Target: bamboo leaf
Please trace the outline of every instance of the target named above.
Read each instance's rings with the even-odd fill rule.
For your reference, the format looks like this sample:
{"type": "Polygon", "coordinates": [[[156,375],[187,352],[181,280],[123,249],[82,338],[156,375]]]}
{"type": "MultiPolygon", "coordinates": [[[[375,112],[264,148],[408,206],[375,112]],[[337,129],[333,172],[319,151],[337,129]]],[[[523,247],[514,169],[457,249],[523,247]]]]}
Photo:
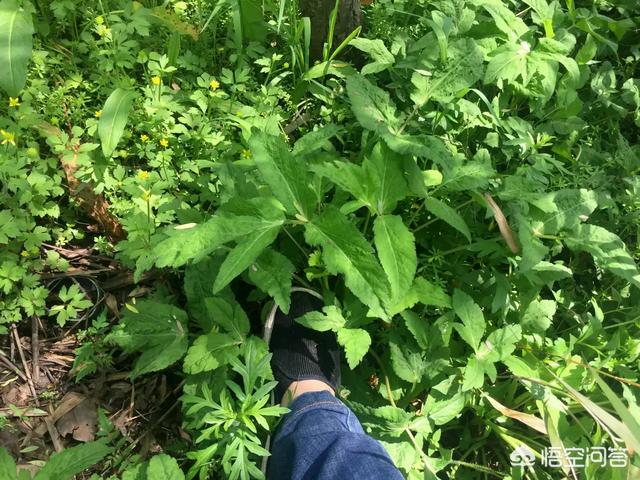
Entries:
{"type": "Polygon", "coordinates": [[[3,0],[0,4],[0,64],[2,68],[0,75],[0,86],[8,95],[17,97],[25,85],[27,77],[27,68],[32,55],[33,35],[34,31],[31,16],[24,8],[20,7],[16,0],[3,0]]]}
{"type": "Polygon", "coordinates": [[[98,131],[104,156],[110,158],[122,136],[124,132],[135,95],[132,91],[119,88],[112,92],[106,101],[99,119],[98,126],[98,131]]]}

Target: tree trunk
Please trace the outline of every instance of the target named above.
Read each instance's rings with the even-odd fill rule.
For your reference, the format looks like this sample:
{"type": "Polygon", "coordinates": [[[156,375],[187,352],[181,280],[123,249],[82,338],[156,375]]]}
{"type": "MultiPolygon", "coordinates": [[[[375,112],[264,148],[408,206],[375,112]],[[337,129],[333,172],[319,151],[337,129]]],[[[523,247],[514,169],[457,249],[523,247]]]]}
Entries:
{"type": "MultiPolygon", "coordinates": [[[[310,57],[311,62],[323,59],[323,46],[327,39],[331,13],[335,6],[335,0],[301,0],[299,2],[302,15],[310,18],[312,34],[311,36],[310,57]]],[[[332,49],[338,47],[345,38],[355,29],[361,24],[361,11],[360,0],[340,0],[337,19],[334,31],[332,49]]]]}

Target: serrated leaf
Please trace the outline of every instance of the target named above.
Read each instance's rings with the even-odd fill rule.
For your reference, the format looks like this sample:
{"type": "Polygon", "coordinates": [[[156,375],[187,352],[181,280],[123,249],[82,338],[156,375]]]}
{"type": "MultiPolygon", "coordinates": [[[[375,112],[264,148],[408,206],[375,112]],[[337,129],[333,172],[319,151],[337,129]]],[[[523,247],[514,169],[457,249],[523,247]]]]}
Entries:
{"type": "Polygon", "coordinates": [[[0,87],[10,96],[17,97],[25,85],[27,77],[28,65],[32,55],[33,37],[34,30],[31,15],[14,0],[3,0],[0,4],[0,65],[2,65],[2,72],[0,72],[0,87]]]}
{"type": "Polygon", "coordinates": [[[234,300],[220,297],[213,297],[204,299],[206,310],[208,314],[212,319],[213,323],[221,327],[224,331],[229,333],[236,339],[242,341],[248,334],[250,330],[250,322],[246,314],[239,303],[234,300]]]}
{"type": "Polygon", "coordinates": [[[361,71],[362,75],[381,72],[385,70],[394,64],[395,60],[394,56],[389,51],[382,40],[377,39],[373,40],[364,38],[355,38],[349,42],[350,45],[364,52],[369,54],[369,56],[374,62],[368,64],[363,67],[361,71]]]}
{"type": "Polygon", "coordinates": [[[220,213],[205,222],[186,229],[166,228],[161,235],[156,235],[157,239],[151,250],[137,262],[137,273],[149,268],[155,264],[158,267],[179,267],[191,261],[199,261],[219,248],[226,243],[250,234],[267,230],[281,226],[284,220],[284,215],[271,204],[261,199],[255,199],[263,203],[261,215],[237,215],[227,212],[220,213]]]}
{"type": "Polygon", "coordinates": [[[310,187],[310,177],[307,167],[300,158],[294,158],[282,137],[270,135],[264,132],[254,132],[249,141],[249,145],[253,154],[254,161],[263,178],[270,187],[273,194],[284,206],[289,214],[294,215],[298,213],[307,220],[315,209],[315,196],[310,187]]]}
{"type": "Polygon", "coordinates": [[[7,450],[0,446],[0,478],[8,480],[16,480],[17,478],[16,464],[12,457],[7,450]]]}
{"type": "Polygon", "coordinates": [[[527,307],[521,318],[521,324],[526,330],[537,333],[544,333],[551,325],[553,317],[556,312],[556,302],[552,300],[533,300],[527,307]]]}
{"type": "Polygon", "coordinates": [[[461,413],[465,406],[465,395],[461,393],[457,393],[452,397],[445,400],[434,402],[430,407],[428,412],[429,418],[431,418],[435,425],[443,425],[454,419],[461,413]]]}
{"type": "Polygon", "coordinates": [[[565,242],[570,249],[578,251],[584,251],[591,254],[597,266],[610,272],[640,288],[640,273],[635,262],[628,252],[624,243],[618,236],[602,227],[594,225],[584,224],[578,226],[565,238],[565,242]]]}
{"type": "Polygon", "coordinates": [[[403,343],[399,343],[397,339],[391,339],[389,346],[390,346],[391,363],[394,371],[399,378],[411,383],[418,383],[422,378],[424,374],[425,364],[420,351],[419,351],[409,344],[403,343]]]}
{"type": "Polygon", "coordinates": [[[398,201],[404,198],[409,192],[402,170],[402,160],[398,155],[391,151],[383,143],[378,143],[373,149],[371,153],[360,166],[345,162],[337,162],[320,164],[313,167],[314,171],[329,179],[379,215],[390,212],[394,209],[398,201]]]}
{"type": "Polygon", "coordinates": [[[467,240],[471,243],[471,234],[465,221],[459,213],[453,208],[438,199],[432,198],[427,198],[424,200],[425,208],[437,217],[444,221],[464,235],[467,240]]]}
{"type": "Polygon", "coordinates": [[[184,480],[185,476],[178,464],[176,459],[166,454],[160,454],[151,458],[147,470],[147,475],[149,480],[184,480]]]}
{"type": "Polygon", "coordinates": [[[462,338],[467,343],[476,351],[477,351],[486,327],[484,316],[481,309],[473,300],[470,296],[461,290],[456,289],[452,299],[452,303],[454,311],[464,324],[455,324],[454,326],[462,338]]]}
{"type": "Polygon", "coordinates": [[[185,312],[175,306],[147,300],[136,303],[135,312],[127,309],[120,323],[107,338],[123,349],[126,353],[141,352],[141,356],[136,360],[131,375],[134,379],[143,374],[164,369],[179,360],[186,352],[188,345],[186,326],[187,322],[187,316],[185,312]]]}
{"type": "Polygon", "coordinates": [[[289,312],[292,281],[292,277],[296,267],[283,255],[271,249],[266,249],[258,258],[254,264],[249,270],[249,278],[259,289],[273,297],[280,310],[286,314],[289,312]]]}
{"type": "Polygon", "coordinates": [[[389,215],[382,215],[375,219],[373,228],[374,234],[374,241],[380,262],[385,272],[390,285],[392,299],[399,299],[412,285],[417,267],[417,260],[414,236],[403,222],[401,216],[389,215]]]}
{"type": "Polygon", "coordinates": [[[414,417],[413,415],[400,408],[389,405],[375,408],[372,413],[378,421],[372,426],[393,437],[398,437],[402,435],[409,426],[414,417]]]}
{"type": "Polygon", "coordinates": [[[417,343],[422,349],[426,350],[429,348],[431,331],[430,330],[430,326],[428,322],[421,318],[414,312],[408,310],[401,313],[401,315],[405,322],[406,327],[412,334],[417,343]]]}
{"type": "Polygon", "coordinates": [[[35,475],[34,480],[60,480],[73,478],[77,474],[90,467],[96,464],[114,450],[106,445],[106,440],[98,440],[100,441],[90,442],[70,448],[64,450],[53,454],[41,470],[35,475]]]}
{"type": "Polygon", "coordinates": [[[480,360],[488,361],[493,363],[507,359],[513,353],[516,344],[522,337],[522,329],[520,325],[506,325],[505,327],[495,330],[489,334],[484,342],[482,342],[480,349],[477,355],[480,360]]]}
{"type": "Polygon", "coordinates": [[[341,328],[337,334],[337,341],[345,350],[345,357],[350,368],[353,369],[360,363],[368,351],[371,344],[371,338],[366,330],[358,328],[341,328]]]}
{"type": "Polygon", "coordinates": [[[460,93],[473,86],[475,82],[483,77],[483,55],[473,39],[465,38],[453,42],[448,45],[448,60],[442,65],[438,65],[430,71],[427,77],[418,72],[414,73],[411,80],[416,90],[410,95],[416,105],[421,106],[433,99],[440,102],[450,102],[460,93]]]}
{"type": "Polygon", "coordinates": [[[399,127],[399,123],[396,117],[396,108],[391,101],[388,93],[370,82],[364,76],[358,75],[353,75],[348,78],[346,83],[347,91],[351,104],[352,110],[356,118],[362,126],[366,129],[374,131],[380,134],[389,133],[390,128],[395,131],[399,127]]]}
{"type": "Polygon", "coordinates": [[[421,277],[417,277],[411,287],[401,299],[389,308],[389,313],[391,316],[401,312],[406,309],[413,307],[415,304],[420,303],[427,305],[445,308],[451,308],[451,297],[439,286],[421,277]]]}
{"type": "Polygon", "coordinates": [[[313,330],[323,332],[330,330],[336,332],[346,324],[346,321],[341,312],[336,306],[324,306],[322,312],[316,311],[311,311],[302,316],[297,318],[296,321],[302,325],[313,330]]]}
{"type": "Polygon", "coordinates": [[[306,224],[305,237],[310,245],[322,247],[324,261],[329,272],[333,274],[340,273],[344,275],[346,285],[359,300],[370,308],[370,315],[386,319],[386,314],[381,306],[381,301],[387,300],[389,288],[386,282],[384,272],[380,265],[376,260],[371,246],[364,237],[352,223],[334,207],[329,206],[323,214],[306,224]]]}
{"type": "Polygon", "coordinates": [[[242,340],[227,334],[212,332],[208,334],[199,336],[188,350],[184,362],[184,371],[189,374],[195,374],[214,370],[226,362],[225,358],[225,354],[234,351],[241,344],[242,340]]]}
{"type": "Polygon", "coordinates": [[[474,388],[481,388],[484,383],[484,368],[482,362],[474,357],[470,357],[464,369],[463,376],[462,392],[470,390],[474,388]]]}
{"type": "Polygon", "coordinates": [[[231,251],[227,256],[221,266],[213,287],[215,294],[226,286],[236,277],[250,266],[267,247],[276,239],[283,222],[276,222],[274,225],[268,226],[256,231],[251,235],[239,242],[231,251]]]}
{"type": "Polygon", "coordinates": [[[133,91],[119,88],[111,93],[104,105],[98,123],[98,132],[101,143],[103,153],[106,158],[110,158],[113,152],[116,148],[124,132],[135,94],[133,91]]]}

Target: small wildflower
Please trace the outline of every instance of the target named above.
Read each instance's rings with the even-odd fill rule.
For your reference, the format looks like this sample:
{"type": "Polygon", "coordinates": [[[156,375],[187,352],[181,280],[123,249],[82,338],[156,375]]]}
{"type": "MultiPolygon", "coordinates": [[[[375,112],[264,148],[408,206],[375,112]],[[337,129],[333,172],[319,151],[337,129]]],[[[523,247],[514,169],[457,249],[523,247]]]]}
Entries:
{"type": "Polygon", "coordinates": [[[15,134],[8,132],[4,130],[0,130],[0,134],[3,138],[3,140],[0,144],[4,145],[6,144],[10,144],[14,146],[16,145],[15,142],[15,134]]]}
{"type": "Polygon", "coordinates": [[[22,250],[20,255],[25,258],[29,256],[29,255],[28,251],[24,250],[22,250]]]}
{"type": "Polygon", "coordinates": [[[101,114],[102,114],[102,110],[98,110],[94,112],[94,117],[96,118],[100,118],[101,114]]]}
{"type": "Polygon", "coordinates": [[[141,134],[140,137],[140,139],[143,143],[148,141],[149,140],[149,136],[145,134],[141,134]]]}
{"type": "Polygon", "coordinates": [[[164,148],[167,148],[169,145],[169,141],[165,138],[164,138],[159,141],[160,145],[164,148]]]}
{"type": "Polygon", "coordinates": [[[220,84],[217,80],[213,79],[210,83],[209,85],[210,87],[213,91],[217,90],[220,86],[220,84]]]}
{"type": "Polygon", "coordinates": [[[104,24],[104,20],[103,16],[99,16],[95,18],[95,22],[97,25],[101,25],[104,24]]]}
{"type": "Polygon", "coordinates": [[[151,81],[153,85],[158,86],[161,84],[161,80],[160,76],[155,76],[151,78],[151,81]]]}
{"type": "Polygon", "coordinates": [[[521,42],[520,47],[517,52],[518,57],[523,57],[530,53],[531,49],[531,47],[529,43],[525,41],[521,42]]]}
{"type": "Polygon", "coordinates": [[[110,28],[107,27],[103,25],[100,25],[97,29],[96,31],[99,36],[102,37],[108,36],[111,32],[110,28]]]}
{"type": "Polygon", "coordinates": [[[147,180],[149,176],[149,172],[142,170],[138,172],[138,177],[142,180],[147,180]]]}
{"type": "Polygon", "coordinates": [[[252,158],[252,153],[251,151],[247,149],[243,149],[241,152],[241,154],[244,159],[248,159],[252,158]]]}
{"type": "Polygon", "coordinates": [[[20,104],[19,98],[11,97],[9,99],[9,107],[18,107],[20,104]]]}
{"type": "Polygon", "coordinates": [[[290,65],[288,62],[285,62],[283,65],[284,68],[287,69],[291,66],[290,65]]]}

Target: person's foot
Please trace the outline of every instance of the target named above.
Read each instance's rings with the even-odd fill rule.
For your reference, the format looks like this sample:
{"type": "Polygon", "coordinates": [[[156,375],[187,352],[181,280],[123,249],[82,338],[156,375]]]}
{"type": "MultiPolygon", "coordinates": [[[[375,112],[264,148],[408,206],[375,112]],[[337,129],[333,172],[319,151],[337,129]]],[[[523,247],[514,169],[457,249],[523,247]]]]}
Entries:
{"type": "Polygon", "coordinates": [[[270,348],[273,354],[271,364],[274,376],[278,384],[275,390],[276,401],[285,405],[301,394],[313,391],[328,391],[334,394],[340,383],[340,349],[337,343],[336,335],[332,332],[319,332],[306,328],[294,320],[311,311],[320,310],[323,305],[322,301],[305,292],[296,292],[292,294],[291,307],[288,315],[283,314],[279,309],[276,314],[270,348]]]}

